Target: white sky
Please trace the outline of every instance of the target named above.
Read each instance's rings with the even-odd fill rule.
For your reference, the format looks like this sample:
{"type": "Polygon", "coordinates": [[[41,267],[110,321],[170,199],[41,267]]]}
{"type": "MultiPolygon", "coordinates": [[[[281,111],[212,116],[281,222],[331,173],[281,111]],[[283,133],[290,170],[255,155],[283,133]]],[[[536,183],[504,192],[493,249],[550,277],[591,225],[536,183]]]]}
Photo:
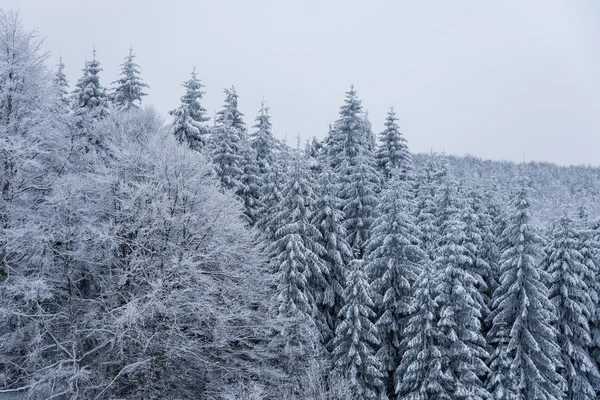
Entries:
{"type": "Polygon", "coordinates": [[[275,134],[293,144],[295,136],[324,138],[329,122],[335,120],[345,92],[353,82],[377,132],[382,129],[387,109],[393,104],[412,152],[443,151],[460,155],[468,153],[485,158],[521,161],[540,160],[566,164],[600,164],[600,2],[596,0],[523,0],[479,1],[345,0],[159,1],[3,0],[0,8],[20,10],[25,25],[45,36],[53,65],[62,53],[71,87],[79,77],[86,57],[90,57],[93,45],[104,70],[100,79],[105,86],[117,78],[119,65],[132,43],[145,80],[151,87],[146,101],[163,113],[177,106],[183,83],[194,64],[207,92],[203,103],[211,115],[222,105],[224,87],[235,85],[248,126],[252,125],[263,95],[272,111],[275,134]]]}

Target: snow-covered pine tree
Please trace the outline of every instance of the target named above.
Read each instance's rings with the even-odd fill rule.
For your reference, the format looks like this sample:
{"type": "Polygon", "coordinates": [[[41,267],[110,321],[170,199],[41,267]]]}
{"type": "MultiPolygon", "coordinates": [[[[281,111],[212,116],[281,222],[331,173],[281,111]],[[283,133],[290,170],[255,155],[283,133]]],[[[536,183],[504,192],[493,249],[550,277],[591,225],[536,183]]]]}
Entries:
{"type": "Polygon", "coordinates": [[[112,85],[116,85],[112,94],[112,100],[119,109],[127,110],[140,108],[142,102],[142,98],[148,94],[143,91],[149,86],[141,79],[140,74],[139,65],[134,60],[135,56],[132,47],[130,47],[128,56],[126,57],[121,65],[121,70],[120,77],[112,85]]]}
{"type": "Polygon", "coordinates": [[[65,66],[62,60],[62,57],[59,57],[59,62],[57,66],[58,68],[54,77],[54,85],[56,92],[56,96],[58,105],[61,112],[66,113],[70,112],[70,106],[71,102],[69,96],[69,91],[68,89],[69,85],[64,70],[65,66]]]}
{"type": "Polygon", "coordinates": [[[269,170],[263,178],[259,196],[262,207],[259,213],[259,218],[256,223],[262,234],[268,241],[274,241],[275,233],[280,227],[280,221],[274,218],[276,214],[276,210],[283,197],[282,192],[285,181],[285,175],[286,169],[280,162],[276,162],[269,167],[269,170]]]}
{"type": "Polygon", "coordinates": [[[183,143],[187,143],[193,149],[199,151],[203,151],[208,144],[209,128],[203,124],[209,120],[206,110],[200,103],[204,94],[202,90],[203,86],[197,76],[195,68],[193,68],[190,78],[181,85],[185,88],[185,93],[180,99],[182,104],[176,109],[169,112],[173,117],[171,129],[176,138],[183,143]]]}
{"type": "Polygon", "coordinates": [[[558,331],[558,343],[562,351],[562,365],[559,370],[567,382],[567,399],[596,399],[596,390],[600,390],[600,374],[590,355],[591,338],[590,323],[593,319],[596,305],[589,294],[594,288],[588,285],[593,284],[596,277],[594,271],[590,271],[583,256],[579,250],[581,243],[580,235],[574,228],[572,219],[565,216],[560,219],[555,227],[552,239],[545,249],[546,259],[544,263],[550,276],[549,298],[552,302],[555,308],[558,331]]]}
{"type": "Polygon", "coordinates": [[[415,217],[415,222],[418,228],[419,238],[421,248],[427,253],[429,260],[434,261],[439,240],[439,230],[436,224],[436,202],[435,200],[436,190],[439,186],[438,171],[436,160],[432,157],[427,163],[415,180],[417,186],[415,189],[415,200],[414,198],[415,207],[413,213],[415,217]]]}
{"type": "Polygon", "coordinates": [[[579,212],[579,225],[578,232],[580,239],[579,247],[578,248],[584,259],[584,263],[587,267],[593,277],[587,281],[590,287],[589,295],[594,304],[594,308],[590,321],[590,329],[592,340],[590,347],[590,353],[596,365],[600,370],[600,233],[600,221],[596,221],[590,220],[588,212],[579,212]]]}
{"type": "Polygon", "coordinates": [[[75,93],[75,115],[80,118],[88,118],[98,120],[106,117],[109,113],[108,106],[108,99],[105,88],[100,83],[99,74],[102,69],[99,62],[96,58],[96,51],[94,48],[92,61],[86,62],[83,76],[79,79],[75,93]]]}
{"type": "Polygon", "coordinates": [[[340,322],[336,329],[336,333],[333,344],[333,355],[334,371],[347,379],[349,384],[360,399],[380,399],[385,391],[381,378],[383,376],[381,363],[375,355],[375,348],[379,343],[377,327],[370,320],[375,317],[373,297],[365,270],[364,260],[353,260],[350,264],[346,287],[343,293],[345,303],[339,314],[340,322]]]}
{"type": "Polygon", "coordinates": [[[364,122],[361,102],[358,98],[353,84],[350,89],[346,94],[345,102],[340,108],[338,119],[330,129],[326,142],[326,157],[329,164],[336,172],[344,160],[349,162],[359,155],[364,153],[364,149],[368,148],[368,142],[364,130],[364,122]]]}
{"type": "Polygon", "coordinates": [[[247,131],[245,123],[243,120],[243,114],[239,111],[238,104],[238,96],[234,86],[232,86],[228,89],[224,89],[225,97],[223,108],[218,112],[215,119],[217,125],[222,123],[226,120],[230,120],[232,126],[240,132],[241,138],[246,139],[247,131]]]}
{"type": "Polygon", "coordinates": [[[518,186],[510,201],[510,213],[507,218],[506,227],[500,239],[504,247],[499,263],[501,274],[499,286],[492,296],[490,320],[491,328],[487,336],[487,340],[492,349],[489,362],[491,373],[488,379],[488,389],[496,399],[539,399],[556,400],[564,398],[563,386],[565,382],[557,371],[561,364],[560,349],[557,342],[557,332],[552,325],[554,308],[548,297],[548,290],[543,283],[542,272],[536,265],[537,259],[542,254],[540,246],[544,243],[531,222],[529,192],[527,179],[521,178],[516,182],[518,186]]]}
{"type": "Polygon", "coordinates": [[[365,139],[366,146],[371,153],[375,154],[377,149],[377,141],[374,133],[372,128],[372,124],[370,120],[368,110],[364,112],[363,121],[363,132],[365,139]]]}
{"type": "Polygon", "coordinates": [[[251,134],[251,146],[255,151],[260,175],[265,176],[269,171],[274,161],[275,152],[277,147],[277,142],[273,135],[272,130],[271,117],[269,113],[269,109],[263,100],[261,104],[261,108],[255,120],[257,122],[253,127],[257,130],[251,134]]]}
{"type": "Polygon", "coordinates": [[[326,147],[327,161],[333,168],[341,184],[340,191],[340,196],[343,202],[342,210],[345,215],[344,225],[347,231],[347,240],[357,258],[362,258],[365,244],[369,236],[370,226],[375,216],[375,208],[377,203],[376,194],[380,191],[381,179],[375,168],[375,162],[373,154],[369,149],[368,139],[364,129],[364,122],[361,103],[357,96],[353,85],[346,94],[345,102],[340,109],[340,115],[328,137],[326,147]]]}
{"type": "Polygon", "coordinates": [[[391,397],[394,393],[394,374],[399,366],[403,350],[401,346],[402,336],[401,331],[408,317],[413,311],[413,288],[427,255],[419,246],[418,231],[411,213],[408,198],[407,183],[395,178],[384,191],[378,206],[378,218],[374,221],[370,238],[366,246],[367,271],[374,294],[376,321],[380,342],[377,355],[386,374],[387,392],[391,397]]]}
{"type": "Polygon", "coordinates": [[[447,340],[440,344],[440,349],[447,360],[446,371],[451,377],[454,383],[453,398],[466,399],[487,399],[491,398],[483,383],[488,371],[485,361],[488,357],[485,339],[481,333],[482,299],[474,275],[470,270],[469,252],[466,246],[467,242],[465,223],[460,219],[460,210],[464,205],[459,204],[457,192],[457,184],[451,177],[446,177],[439,193],[438,207],[438,220],[440,232],[438,255],[434,262],[437,274],[436,278],[436,299],[439,309],[437,324],[442,334],[447,340]]]}
{"type": "Polygon", "coordinates": [[[376,153],[377,165],[385,179],[389,180],[396,170],[402,179],[405,179],[412,169],[412,158],[407,145],[406,140],[400,131],[397,121],[396,114],[392,106],[387,115],[385,123],[385,129],[379,135],[379,146],[376,153]]]}
{"type": "Polygon", "coordinates": [[[217,174],[223,185],[226,189],[233,190],[237,193],[245,190],[241,181],[244,165],[244,159],[242,151],[247,144],[247,138],[245,125],[242,119],[242,115],[237,108],[237,101],[238,97],[233,86],[232,88],[223,90],[226,96],[223,107],[217,114],[215,121],[215,125],[212,130],[212,158],[217,174]]]}
{"type": "Polygon", "coordinates": [[[412,305],[414,311],[408,319],[402,330],[403,336],[401,346],[403,354],[395,376],[396,383],[395,390],[398,399],[407,400],[425,400],[430,399],[449,400],[453,399],[454,378],[447,372],[447,357],[442,348],[448,340],[437,325],[439,306],[436,301],[435,272],[431,261],[427,260],[420,272],[416,285],[412,305]]]}
{"type": "Polygon", "coordinates": [[[339,322],[337,318],[343,304],[343,291],[346,285],[346,278],[348,274],[348,264],[354,258],[350,247],[346,241],[346,231],[343,225],[344,214],[341,210],[341,200],[338,196],[339,188],[339,182],[335,182],[335,176],[331,170],[326,170],[322,174],[318,183],[317,199],[315,204],[312,222],[321,233],[321,244],[325,250],[322,258],[329,272],[328,276],[332,293],[326,293],[325,300],[326,313],[328,318],[328,323],[333,333],[339,322]]]}
{"type": "Polygon", "coordinates": [[[376,215],[377,198],[376,194],[381,182],[379,176],[376,171],[371,158],[367,155],[360,154],[352,160],[346,159],[340,165],[338,176],[341,180],[342,184],[340,195],[342,199],[343,205],[342,210],[345,216],[344,225],[347,232],[347,240],[357,258],[363,258],[365,247],[370,235],[371,225],[376,215]]]}
{"type": "Polygon", "coordinates": [[[255,150],[251,148],[248,140],[243,140],[240,142],[241,146],[240,153],[242,160],[242,174],[239,179],[240,185],[236,193],[243,201],[245,208],[245,214],[251,226],[255,224],[260,217],[259,212],[262,208],[262,204],[260,198],[262,180],[255,150]]]}
{"type": "Polygon", "coordinates": [[[322,236],[312,222],[312,215],[315,199],[313,185],[309,180],[309,176],[303,167],[297,155],[289,172],[289,177],[283,188],[281,202],[275,206],[274,215],[271,222],[279,227],[274,234],[274,241],[270,247],[270,251],[277,275],[279,299],[279,311],[281,315],[287,315],[296,310],[309,317],[320,332],[324,332],[323,337],[328,337],[328,328],[324,318],[318,308],[324,303],[325,295],[329,290],[328,285],[328,271],[321,257],[326,251],[319,242],[322,236]]]}
{"type": "Polygon", "coordinates": [[[488,306],[491,296],[491,287],[494,280],[494,275],[490,264],[484,253],[484,237],[487,233],[488,227],[484,221],[484,217],[481,201],[475,189],[470,189],[466,195],[467,197],[463,200],[460,213],[460,217],[465,227],[465,240],[463,244],[467,251],[467,255],[469,258],[469,271],[476,281],[476,285],[481,294],[481,315],[480,320],[483,326],[489,314],[489,310],[488,306]]]}

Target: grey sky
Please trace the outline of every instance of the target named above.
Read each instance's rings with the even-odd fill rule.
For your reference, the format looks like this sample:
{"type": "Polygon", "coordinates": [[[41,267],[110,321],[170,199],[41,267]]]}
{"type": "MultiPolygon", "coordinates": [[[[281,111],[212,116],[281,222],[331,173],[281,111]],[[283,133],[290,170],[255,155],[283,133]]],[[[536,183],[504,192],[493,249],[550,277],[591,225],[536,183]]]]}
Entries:
{"type": "Polygon", "coordinates": [[[381,130],[387,109],[393,104],[412,152],[441,151],[456,154],[470,153],[485,158],[521,161],[524,152],[526,160],[600,164],[600,24],[600,4],[597,0],[411,1],[344,0],[160,1],[3,0],[1,8],[20,9],[26,27],[39,29],[55,64],[61,52],[71,86],[79,77],[86,56],[90,58],[93,45],[104,69],[101,79],[105,86],[116,78],[121,61],[132,43],[145,79],[151,87],[147,101],[164,113],[176,106],[182,93],[181,82],[187,79],[194,64],[206,87],[205,106],[211,114],[221,106],[223,88],[235,84],[248,125],[252,125],[263,94],[271,109],[275,133],[282,139],[287,132],[290,143],[296,135],[323,138],[329,122],[334,120],[350,83],[354,83],[377,131],[381,130]]]}

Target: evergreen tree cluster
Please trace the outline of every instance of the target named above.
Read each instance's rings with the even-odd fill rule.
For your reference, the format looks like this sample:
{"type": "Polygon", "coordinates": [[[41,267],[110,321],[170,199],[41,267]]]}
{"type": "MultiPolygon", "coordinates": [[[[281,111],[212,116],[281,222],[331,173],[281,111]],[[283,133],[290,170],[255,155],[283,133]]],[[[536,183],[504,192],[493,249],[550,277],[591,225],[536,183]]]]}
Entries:
{"type": "Polygon", "coordinates": [[[600,392],[600,224],[586,207],[565,207],[542,227],[534,217],[532,181],[523,176],[511,181],[508,194],[490,179],[461,176],[444,155],[412,156],[392,107],[377,137],[355,87],[351,86],[325,139],[308,141],[305,149],[292,148],[275,137],[267,104],[263,100],[252,127],[246,126],[235,87],[224,89],[224,103],[211,125],[203,104],[204,87],[195,69],[183,84],[183,93],[166,130],[156,112],[141,105],[147,87],[131,49],[111,90],[100,84],[101,65],[94,52],[71,93],[61,59],[54,74],[48,70],[39,38],[23,29],[17,13],[0,12],[0,68],[0,392],[33,398],[152,399],[408,399],[413,400],[596,399],[600,392]]]}

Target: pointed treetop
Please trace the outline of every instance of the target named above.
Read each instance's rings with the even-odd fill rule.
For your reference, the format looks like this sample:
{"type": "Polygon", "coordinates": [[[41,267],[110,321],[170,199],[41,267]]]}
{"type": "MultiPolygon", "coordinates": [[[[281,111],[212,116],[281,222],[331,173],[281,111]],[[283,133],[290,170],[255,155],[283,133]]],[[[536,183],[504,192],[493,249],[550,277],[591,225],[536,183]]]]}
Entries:
{"type": "Polygon", "coordinates": [[[139,66],[134,61],[135,56],[131,47],[130,47],[128,56],[126,56],[124,61],[121,65],[121,71],[119,79],[112,83],[116,85],[112,98],[112,99],[119,108],[128,110],[134,108],[139,108],[142,102],[142,97],[148,95],[143,90],[144,88],[148,88],[148,85],[141,80],[139,66]]]}

